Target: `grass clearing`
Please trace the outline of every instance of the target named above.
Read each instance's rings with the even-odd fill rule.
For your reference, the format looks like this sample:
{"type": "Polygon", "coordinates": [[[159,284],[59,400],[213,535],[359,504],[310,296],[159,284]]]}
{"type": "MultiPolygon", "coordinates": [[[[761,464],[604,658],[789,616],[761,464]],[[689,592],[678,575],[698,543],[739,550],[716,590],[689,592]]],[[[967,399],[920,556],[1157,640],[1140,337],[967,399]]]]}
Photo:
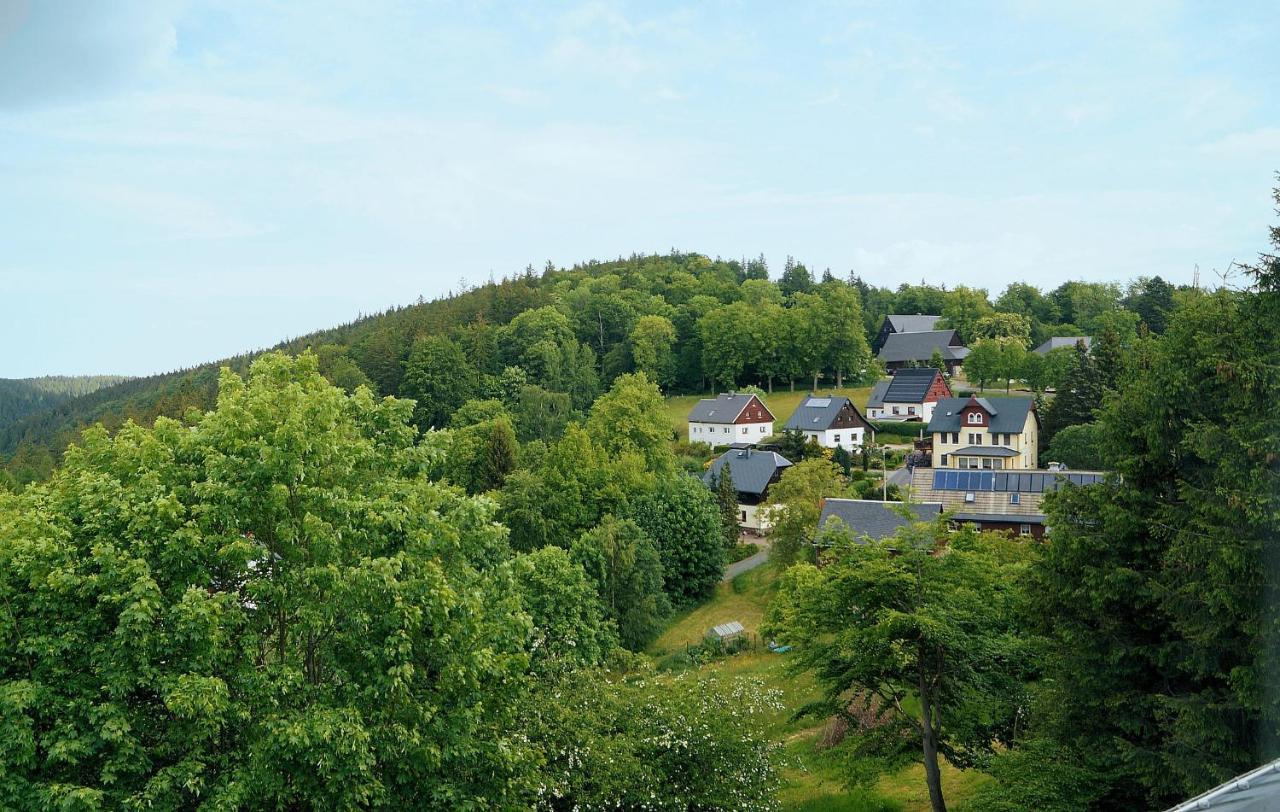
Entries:
{"type": "MultiPolygon", "coordinates": [[[[744,677],[759,680],[765,689],[777,691],[782,707],[764,722],[767,735],[784,746],[782,774],[783,784],[779,797],[783,809],[798,812],[833,810],[840,812],[925,812],[929,805],[922,764],[913,764],[882,775],[871,786],[851,787],[845,783],[849,773],[841,748],[818,749],[828,723],[811,718],[793,719],[796,710],[819,697],[821,692],[810,673],[793,673],[787,666],[790,655],[755,649],[696,666],[701,673],[729,677],[744,677]]],[[[698,644],[711,626],[732,620],[741,621],[749,633],[756,634],[777,584],[778,572],[769,563],[719,585],[712,599],[673,617],[665,632],[647,649],[658,660],[670,663],[688,645],[698,644]]],[[[941,772],[947,803],[958,806],[991,777],[973,770],[961,771],[944,763],[941,772]]]]}

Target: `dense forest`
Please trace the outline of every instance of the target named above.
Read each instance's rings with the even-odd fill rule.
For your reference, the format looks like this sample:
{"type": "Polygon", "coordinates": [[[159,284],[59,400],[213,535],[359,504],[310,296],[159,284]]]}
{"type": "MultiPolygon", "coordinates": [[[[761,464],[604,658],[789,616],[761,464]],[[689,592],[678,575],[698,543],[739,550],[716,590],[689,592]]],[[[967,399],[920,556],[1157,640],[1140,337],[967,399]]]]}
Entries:
{"type": "Polygon", "coordinates": [[[72,398],[79,397],[126,380],[123,376],[101,375],[82,376],[48,376],[26,379],[0,379],[0,428],[19,421],[30,415],[53,407],[72,398]]]}
{"type": "MultiPolygon", "coordinates": [[[[415,425],[442,427],[461,404],[472,397],[510,400],[522,439],[543,435],[584,410],[619,375],[641,370],[666,393],[692,393],[747,385],[813,388],[868,381],[881,373],[868,348],[886,313],[937,314],[973,348],[969,378],[981,384],[1018,377],[1041,391],[1065,375],[1066,352],[1056,365],[1026,350],[1051,336],[1112,335],[1114,345],[1127,344],[1139,334],[1164,332],[1177,289],[1160,278],[1138,279],[1128,284],[1067,282],[1047,293],[1027,284],[1012,284],[992,301],[986,290],[921,284],[885,290],[854,275],[842,280],[789,259],[775,282],[763,258],[745,261],[712,259],[696,254],[675,253],[582,264],[568,269],[528,268],[518,275],[281,343],[276,349],[292,354],[314,348],[325,378],[349,391],[364,383],[380,394],[416,399],[415,425]]],[[[245,373],[253,356],[246,355],[198,367],[130,381],[0,420],[0,487],[45,479],[82,428],[99,423],[113,431],[130,421],[149,426],[158,416],[181,417],[188,409],[207,410],[213,406],[220,366],[245,373]]]]}

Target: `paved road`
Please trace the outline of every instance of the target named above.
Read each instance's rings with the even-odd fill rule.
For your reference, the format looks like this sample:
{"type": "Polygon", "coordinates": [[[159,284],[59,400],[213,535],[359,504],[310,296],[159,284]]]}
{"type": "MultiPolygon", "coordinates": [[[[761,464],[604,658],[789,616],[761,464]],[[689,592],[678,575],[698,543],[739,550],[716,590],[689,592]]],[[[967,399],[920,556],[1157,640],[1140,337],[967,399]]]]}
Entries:
{"type": "Polygon", "coordinates": [[[738,575],[764,564],[768,559],[768,544],[764,541],[756,541],[760,551],[745,559],[728,565],[722,578],[722,582],[729,582],[738,575]]]}
{"type": "Polygon", "coordinates": [[[888,484],[892,485],[896,485],[904,489],[911,483],[911,474],[905,466],[888,473],[888,484]]]}

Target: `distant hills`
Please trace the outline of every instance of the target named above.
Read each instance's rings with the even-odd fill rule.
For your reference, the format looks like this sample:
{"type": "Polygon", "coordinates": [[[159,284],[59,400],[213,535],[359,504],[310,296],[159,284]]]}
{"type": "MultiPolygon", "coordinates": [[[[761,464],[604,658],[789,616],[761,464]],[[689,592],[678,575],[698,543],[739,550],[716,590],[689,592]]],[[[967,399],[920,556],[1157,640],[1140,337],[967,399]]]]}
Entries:
{"type": "Polygon", "coordinates": [[[126,376],[106,375],[86,375],[82,376],[49,376],[21,379],[0,379],[0,431],[30,415],[56,406],[71,399],[83,396],[128,380],[126,376]]]}

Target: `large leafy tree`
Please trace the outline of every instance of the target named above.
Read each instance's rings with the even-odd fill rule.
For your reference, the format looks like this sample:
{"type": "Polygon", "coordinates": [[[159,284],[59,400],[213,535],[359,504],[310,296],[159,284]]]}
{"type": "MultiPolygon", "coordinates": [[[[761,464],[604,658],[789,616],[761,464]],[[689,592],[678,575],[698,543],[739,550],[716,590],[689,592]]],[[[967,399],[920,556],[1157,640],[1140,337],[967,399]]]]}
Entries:
{"type": "Polygon", "coordinates": [[[631,352],[637,370],[643,373],[665,390],[670,389],[675,380],[676,360],[674,349],[677,337],[676,328],[670,320],[660,315],[647,315],[638,319],[630,334],[631,352]]]}
{"type": "Polygon", "coordinates": [[[407,401],[377,400],[364,388],[349,396],[322,379],[315,358],[269,354],[255,362],[248,382],[224,371],[216,409],[185,426],[162,418],[152,430],[127,425],[114,437],[91,429],[50,482],[0,503],[0,805],[9,808],[241,808],[456,807],[521,803],[532,754],[510,726],[529,628],[510,580],[499,567],[507,546],[488,505],[424,480],[407,401]]]}
{"type": "Polygon", "coordinates": [[[673,604],[679,606],[695,603],[709,597],[721,576],[724,563],[724,532],[716,502],[712,492],[700,480],[687,474],[677,473],[662,478],[654,490],[636,500],[628,514],[657,545],[662,561],[665,588],[673,604]]]}
{"type": "Polygon", "coordinates": [[[595,584],[565,550],[557,547],[545,547],[533,552],[516,556],[511,563],[512,574],[521,596],[523,608],[532,620],[533,630],[530,646],[532,664],[536,672],[602,664],[617,644],[615,626],[609,622],[595,584]]]}
{"type": "Polygon", "coordinates": [[[997,743],[1010,741],[1017,712],[1021,706],[1028,651],[1017,631],[1015,610],[1018,580],[1023,570],[1024,550],[999,536],[981,536],[971,530],[950,534],[942,517],[937,522],[909,524],[885,541],[858,543],[839,530],[829,534],[826,566],[798,565],[785,572],[777,596],[769,608],[763,632],[795,647],[794,668],[814,673],[824,690],[824,700],[809,710],[848,717],[855,711],[869,712],[892,731],[884,740],[892,744],[914,741],[924,766],[932,810],[945,811],[940,774],[941,757],[962,768],[986,762],[997,743]]]}
{"type": "Polygon", "coordinates": [[[846,488],[840,467],[822,456],[800,462],[785,470],[779,482],[770,488],[769,494],[772,505],[765,510],[770,525],[771,559],[785,566],[801,561],[813,560],[811,542],[816,536],[823,498],[843,496],[846,488]]]}
{"type": "Polygon", "coordinates": [[[606,616],[616,624],[621,645],[638,652],[657,634],[670,609],[670,603],[664,591],[662,562],[653,541],[632,521],[617,519],[610,515],[575,541],[571,549],[571,557],[584,571],[594,586],[606,616]]]}
{"type": "Polygon", "coordinates": [[[422,429],[446,426],[453,412],[474,395],[478,384],[477,376],[461,349],[451,340],[444,336],[430,335],[416,341],[407,361],[401,385],[401,394],[416,401],[414,420],[422,429]]]}
{"type": "Polygon", "coordinates": [[[642,456],[649,470],[657,472],[671,471],[675,463],[671,447],[673,429],[657,386],[642,373],[622,375],[616,379],[610,390],[596,400],[591,409],[586,428],[606,453],[613,455],[632,453],[642,456]]]}

